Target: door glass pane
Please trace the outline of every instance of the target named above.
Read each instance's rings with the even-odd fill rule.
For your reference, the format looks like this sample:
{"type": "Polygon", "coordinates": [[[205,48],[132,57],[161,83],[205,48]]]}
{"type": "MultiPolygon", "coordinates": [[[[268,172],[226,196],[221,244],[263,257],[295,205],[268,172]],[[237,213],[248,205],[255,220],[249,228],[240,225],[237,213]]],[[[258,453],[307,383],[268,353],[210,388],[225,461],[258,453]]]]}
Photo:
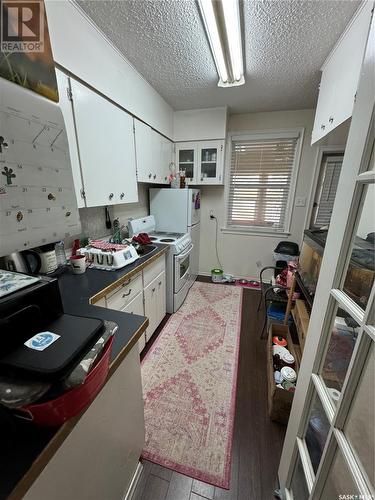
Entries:
{"type": "Polygon", "coordinates": [[[349,412],[344,430],[344,432],[350,443],[360,460],[372,484],[375,485],[375,463],[374,459],[375,447],[375,419],[374,415],[375,401],[374,392],[375,366],[374,345],[372,344],[363,372],[362,377],[353,400],[350,412],[349,412]]]}
{"type": "Polygon", "coordinates": [[[309,491],[307,485],[303,468],[299,454],[295,466],[292,477],[290,488],[293,494],[293,498],[297,500],[308,500],[309,496],[309,491]]]}
{"type": "Polygon", "coordinates": [[[325,484],[323,490],[321,498],[323,500],[330,500],[342,498],[350,498],[350,495],[354,495],[353,498],[360,498],[355,496],[359,494],[359,493],[351,474],[345,462],[339,449],[338,449],[335,456],[325,484]]]}
{"type": "Polygon", "coordinates": [[[180,162],[179,167],[179,171],[185,173],[185,177],[191,179],[194,177],[194,164],[181,164],[180,162]]]}
{"type": "Polygon", "coordinates": [[[359,331],[359,325],[353,320],[349,314],[339,308],[336,315],[323,365],[321,375],[327,387],[332,400],[336,406],[339,397],[355,345],[359,331]]]}
{"type": "Polygon", "coordinates": [[[306,432],[305,439],[314,471],[316,473],[318,468],[329,431],[330,425],[318,394],[314,390],[314,394],[308,419],[308,426],[306,432]]]}
{"type": "Polygon", "coordinates": [[[194,161],[194,149],[188,149],[184,150],[180,150],[179,153],[179,161],[180,163],[184,163],[188,162],[193,163],[194,161]]]}
{"type": "Polygon", "coordinates": [[[179,275],[181,279],[184,275],[185,275],[189,268],[190,262],[190,256],[188,255],[185,259],[180,262],[180,273],[179,275]]]}
{"type": "Polygon", "coordinates": [[[374,268],[375,257],[374,248],[375,226],[375,184],[372,184],[367,187],[367,193],[366,193],[358,227],[355,238],[349,266],[347,272],[344,284],[344,290],[361,308],[365,309],[368,301],[374,279],[374,268]]]}
{"type": "Polygon", "coordinates": [[[201,172],[202,178],[216,178],[217,153],[217,148],[203,148],[201,151],[201,172]]]}

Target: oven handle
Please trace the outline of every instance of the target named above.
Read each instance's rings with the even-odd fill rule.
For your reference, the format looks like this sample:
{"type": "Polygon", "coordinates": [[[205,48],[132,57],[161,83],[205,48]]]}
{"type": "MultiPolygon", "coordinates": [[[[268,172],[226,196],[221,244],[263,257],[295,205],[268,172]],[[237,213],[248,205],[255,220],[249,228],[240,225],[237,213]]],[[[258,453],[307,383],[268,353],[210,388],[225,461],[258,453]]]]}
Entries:
{"type": "Polygon", "coordinates": [[[186,257],[191,251],[194,247],[194,244],[191,244],[187,250],[183,253],[177,255],[176,258],[179,261],[186,257]]]}

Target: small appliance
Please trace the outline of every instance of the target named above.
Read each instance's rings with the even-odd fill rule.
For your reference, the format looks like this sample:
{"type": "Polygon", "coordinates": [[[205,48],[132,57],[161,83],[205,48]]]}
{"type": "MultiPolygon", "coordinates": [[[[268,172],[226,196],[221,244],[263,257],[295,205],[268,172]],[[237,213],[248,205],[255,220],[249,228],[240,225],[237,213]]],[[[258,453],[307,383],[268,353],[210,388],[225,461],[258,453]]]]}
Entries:
{"type": "Polygon", "coordinates": [[[92,268],[110,271],[120,269],[132,263],[140,257],[133,245],[128,245],[124,248],[116,250],[110,250],[95,248],[89,245],[79,249],[79,253],[87,256],[87,258],[90,263],[90,267],[92,268]]]}
{"type": "Polygon", "coordinates": [[[39,274],[41,267],[41,260],[40,255],[38,252],[31,250],[27,250],[20,252],[14,252],[10,254],[3,257],[1,267],[6,270],[11,271],[15,271],[23,273],[32,274],[39,274]]]}
{"type": "Polygon", "coordinates": [[[141,233],[147,233],[152,243],[158,243],[170,246],[166,256],[166,312],[172,313],[177,311],[184,301],[189,290],[195,279],[191,277],[191,259],[194,246],[189,232],[156,231],[155,226],[155,217],[151,215],[143,218],[130,220],[128,223],[129,236],[132,237],[141,233]]]}

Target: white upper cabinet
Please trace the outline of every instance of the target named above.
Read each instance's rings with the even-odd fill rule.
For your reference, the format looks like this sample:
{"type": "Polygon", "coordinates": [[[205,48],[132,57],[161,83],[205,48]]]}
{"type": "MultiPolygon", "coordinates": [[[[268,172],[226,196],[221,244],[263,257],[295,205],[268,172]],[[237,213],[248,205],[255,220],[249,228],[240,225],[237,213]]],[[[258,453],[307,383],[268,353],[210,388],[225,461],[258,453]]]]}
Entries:
{"type": "Polygon", "coordinates": [[[76,194],[78,208],[85,207],[85,201],[83,195],[83,187],[76,136],[72,107],[72,103],[69,97],[69,90],[70,88],[69,77],[56,68],[56,74],[59,93],[59,103],[64,119],[66,126],[66,131],[68,140],[71,164],[75,190],[76,194]]]}
{"type": "Polygon", "coordinates": [[[176,143],[175,147],[176,153],[176,157],[175,161],[178,171],[184,171],[186,179],[189,184],[197,184],[198,168],[198,147],[197,143],[193,142],[184,142],[182,143],[176,143]]]}
{"type": "Polygon", "coordinates": [[[86,202],[86,206],[114,205],[120,203],[130,203],[138,201],[133,123],[133,119],[130,115],[75,80],[70,78],[74,113],[82,176],[86,202]]]}
{"type": "Polygon", "coordinates": [[[214,185],[223,184],[224,160],[224,140],[217,140],[213,141],[204,141],[176,143],[176,165],[179,171],[184,171],[188,185],[196,185],[212,184],[214,185]]]}
{"type": "Polygon", "coordinates": [[[147,125],[139,120],[135,119],[135,137],[137,165],[137,178],[139,182],[158,184],[168,184],[169,166],[173,158],[173,143],[161,135],[156,132],[147,125]]]}
{"type": "Polygon", "coordinates": [[[214,141],[200,142],[198,145],[198,174],[197,176],[198,184],[223,184],[224,152],[224,140],[221,141],[214,141]]]}
{"type": "Polygon", "coordinates": [[[352,116],[359,77],[371,20],[371,11],[374,5],[374,1],[365,1],[361,6],[322,67],[322,75],[312,137],[312,145],[352,116]]]}

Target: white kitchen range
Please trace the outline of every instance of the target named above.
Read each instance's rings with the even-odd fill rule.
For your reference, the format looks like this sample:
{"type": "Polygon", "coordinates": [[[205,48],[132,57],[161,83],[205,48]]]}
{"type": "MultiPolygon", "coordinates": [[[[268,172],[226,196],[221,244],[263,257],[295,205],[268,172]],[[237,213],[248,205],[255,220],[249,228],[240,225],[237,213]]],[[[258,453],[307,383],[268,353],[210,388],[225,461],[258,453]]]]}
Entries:
{"type": "Polygon", "coordinates": [[[182,233],[156,230],[155,217],[151,215],[143,218],[130,220],[128,223],[129,235],[131,237],[143,233],[147,233],[153,243],[157,243],[169,245],[169,250],[166,256],[166,309],[169,314],[177,311],[184,301],[189,290],[195,279],[191,273],[191,258],[194,247],[189,232],[182,233]]]}

